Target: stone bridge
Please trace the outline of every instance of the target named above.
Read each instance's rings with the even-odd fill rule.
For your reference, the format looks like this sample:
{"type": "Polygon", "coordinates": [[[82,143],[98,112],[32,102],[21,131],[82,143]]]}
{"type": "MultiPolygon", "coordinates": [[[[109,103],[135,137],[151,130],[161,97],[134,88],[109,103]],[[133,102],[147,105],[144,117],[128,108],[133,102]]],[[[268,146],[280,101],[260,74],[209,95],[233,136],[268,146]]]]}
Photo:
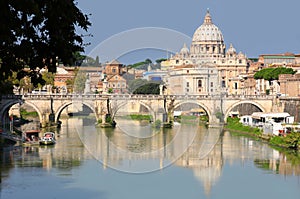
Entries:
{"type": "Polygon", "coordinates": [[[283,111],[282,103],[279,103],[279,99],[273,96],[235,96],[217,95],[213,96],[209,95],[133,95],[129,94],[119,95],[113,94],[109,95],[95,94],[85,94],[87,95],[71,94],[66,95],[60,94],[43,95],[33,94],[26,94],[22,95],[1,96],[0,113],[0,119],[3,124],[8,117],[8,111],[10,107],[17,103],[22,104],[24,103],[34,108],[38,114],[41,124],[44,126],[52,122],[57,122],[63,110],[70,106],[80,106],[85,105],[93,111],[97,120],[101,118],[102,120],[109,112],[113,117],[120,112],[127,110],[127,112],[132,112],[141,106],[145,107],[154,120],[159,119],[164,122],[168,122],[171,119],[175,109],[185,104],[196,104],[203,108],[207,113],[209,120],[209,125],[212,126],[222,124],[232,110],[232,109],[241,104],[251,104],[259,108],[262,112],[283,111]]]}

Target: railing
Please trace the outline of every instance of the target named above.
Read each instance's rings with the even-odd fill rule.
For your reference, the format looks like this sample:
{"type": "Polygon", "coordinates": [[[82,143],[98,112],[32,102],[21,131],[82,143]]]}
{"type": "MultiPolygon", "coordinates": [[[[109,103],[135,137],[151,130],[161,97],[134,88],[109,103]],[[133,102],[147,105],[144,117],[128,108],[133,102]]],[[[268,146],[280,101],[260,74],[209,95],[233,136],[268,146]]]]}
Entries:
{"type": "MultiPolygon", "coordinates": [[[[127,94],[33,94],[29,94],[17,95],[10,95],[0,96],[4,99],[22,99],[26,100],[30,99],[35,100],[51,100],[49,99],[58,100],[74,100],[78,99],[83,100],[81,99],[92,100],[100,99],[123,100],[127,99],[136,100],[161,100],[165,99],[170,100],[174,99],[175,100],[202,100],[207,99],[205,100],[214,99],[233,100],[237,99],[252,100],[272,100],[277,96],[265,95],[227,95],[223,94],[215,95],[149,95],[127,94]]],[[[300,99],[298,98],[292,98],[295,99],[300,99]]]]}

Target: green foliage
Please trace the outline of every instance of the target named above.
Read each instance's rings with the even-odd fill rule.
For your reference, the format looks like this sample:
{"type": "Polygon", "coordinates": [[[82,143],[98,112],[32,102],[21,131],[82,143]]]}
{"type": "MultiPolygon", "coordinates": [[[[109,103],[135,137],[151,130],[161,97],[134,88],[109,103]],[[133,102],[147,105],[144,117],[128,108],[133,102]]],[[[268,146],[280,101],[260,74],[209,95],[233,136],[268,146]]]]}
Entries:
{"type": "Polygon", "coordinates": [[[22,117],[22,118],[33,117],[38,117],[38,113],[34,111],[32,112],[27,112],[27,110],[23,108],[20,109],[20,113],[22,117]]]}
{"type": "Polygon", "coordinates": [[[282,74],[294,74],[297,72],[292,69],[292,68],[279,67],[277,68],[266,68],[259,71],[255,73],[254,78],[255,79],[264,79],[270,81],[274,80],[278,80],[279,75],[282,74]]]}
{"type": "Polygon", "coordinates": [[[152,117],[150,116],[152,115],[144,115],[134,114],[130,114],[130,119],[135,120],[146,120],[150,121],[152,117]]]}
{"type": "Polygon", "coordinates": [[[153,62],[149,59],[144,60],[146,61],[139,62],[132,65],[131,64],[131,68],[137,68],[141,66],[150,64],[153,62]]]}
{"type": "Polygon", "coordinates": [[[153,125],[155,129],[156,128],[160,128],[162,124],[161,119],[160,121],[159,119],[155,121],[153,125]]]}
{"type": "Polygon", "coordinates": [[[245,126],[241,123],[239,122],[239,118],[229,118],[231,117],[227,118],[227,123],[226,127],[227,129],[239,131],[253,134],[254,136],[258,136],[262,134],[261,130],[258,128],[254,128],[249,126],[245,126]]]}
{"type": "Polygon", "coordinates": [[[279,136],[272,137],[270,140],[270,144],[283,147],[290,148],[296,148],[300,146],[300,133],[296,132],[292,132],[285,137],[279,136]]]}
{"type": "MultiPolygon", "coordinates": [[[[73,53],[77,51],[83,51],[85,45],[81,34],[75,32],[81,29],[86,31],[91,24],[87,15],[83,14],[74,0],[54,0],[48,1],[32,0],[21,3],[17,1],[0,1],[1,12],[0,13],[0,24],[2,24],[0,30],[0,55],[1,59],[0,76],[0,85],[2,86],[6,83],[4,82],[13,72],[17,72],[26,67],[33,69],[39,68],[47,66],[49,72],[56,72],[56,67],[58,62],[62,62],[66,65],[71,65],[74,61],[73,53]]],[[[36,85],[41,82],[35,82],[42,79],[37,78],[32,80],[32,84],[36,85]]]]}
{"type": "Polygon", "coordinates": [[[106,124],[107,123],[111,123],[113,121],[111,117],[112,116],[107,116],[105,119],[106,124]]]}
{"type": "Polygon", "coordinates": [[[162,59],[158,59],[157,58],[156,63],[160,64],[162,62],[168,60],[164,58],[160,58],[162,59]]]}
{"type": "Polygon", "coordinates": [[[148,83],[136,89],[133,93],[134,94],[152,94],[156,95],[160,94],[160,87],[159,89],[160,84],[156,83],[150,83],[152,82],[148,83]]]}
{"type": "Polygon", "coordinates": [[[113,92],[113,88],[109,88],[108,91],[109,94],[112,94],[113,92]]]}
{"type": "Polygon", "coordinates": [[[148,58],[145,60],[146,65],[147,64],[151,64],[152,62],[152,60],[148,58]]]}
{"type": "Polygon", "coordinates": [[[87,77],[85,73],[81,71],[79,71],[76,76],[74,82],[74,88],[73,86],[74,92],[78,93],[82,93],[84,91],[85,87],[85,83],[87,79],[87,77]]]}
{"type": "Polygon", "coordinates": [[[130,93],[137,94],[158,94],[160,93],[160,89],[159,88],[160,82],[150,82],[144,79],[135,79],[130,81],[129,81],[128,85],[128,89],[130,93]]]}
{"type": "Polygon", "coordinates": [[[54,83],[54,79],[55,75],[53,73],[49,72],[46,72],[42,73],[42,78],[44,81],[44,85],[52,85],[53,87],[54,83]]]}
{"type": "Polygon", "coordinates": [[[219,111],[215,113],[216,117],[220,120],[221,120],[223,116],[222,112],[219,111]]]}

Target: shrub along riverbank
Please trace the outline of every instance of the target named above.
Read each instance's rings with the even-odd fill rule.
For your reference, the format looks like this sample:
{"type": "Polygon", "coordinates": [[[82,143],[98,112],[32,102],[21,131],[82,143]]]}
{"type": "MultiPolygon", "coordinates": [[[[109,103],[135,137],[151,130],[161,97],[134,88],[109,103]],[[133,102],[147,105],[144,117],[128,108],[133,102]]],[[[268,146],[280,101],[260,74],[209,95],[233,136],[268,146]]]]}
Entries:
{"type": "Polygon", "coordinates": [[[227,121],[227,125],[225,126],[225,130],[233,131],[233,132],[241,134],[250,136],[256,138],[262,139],[268,141],[269,145],[276,146],[286,148],[296,149],[300,150],[300,133],[298,132],[293,132],[289,133],[286,137],[280,136],[270,136],[264,135],[260,129],[258,128],[251,127],[242,125],[239,121],[239,118],[228,118],[227,121]]]}

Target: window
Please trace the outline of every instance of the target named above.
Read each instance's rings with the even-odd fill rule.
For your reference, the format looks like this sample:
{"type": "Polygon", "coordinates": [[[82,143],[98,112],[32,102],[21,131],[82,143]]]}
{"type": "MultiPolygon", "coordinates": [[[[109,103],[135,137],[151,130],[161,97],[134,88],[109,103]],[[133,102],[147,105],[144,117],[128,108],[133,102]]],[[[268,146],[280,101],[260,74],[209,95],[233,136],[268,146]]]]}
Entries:
{"type": "Polygon", "coordinates": [[[189,73],[189,70],[187,70],[187,73],[189,73]]]}
{"type": "Polygon", "coordinates": [[[226,87],[226,83],[223,79],[222,84],[222,88],[225,88],[226,87]]]}
{"type": "Polygon", "coordinates": [[[234,89],[238,89],[238,83],[235,83],[234,85],[234,89]]]}
{"type": "Polygon", "coordinates": [[[116,73],[116,69],[114,67],[112,70],[112,73],[116,73]]]}
{"type": "Polygon", "coordinates": [[[198,80],[198,87],[202,87],[202,80],[198,80]]]}
{"type": "Polygon", "coordinates": [[[215,86],[214,85],[212,81],[211,83],[211,87],[215,86]]]}
{"type": "Polygon", "coordinates": [[[186,87],[189,87],[189,82],[187,82],[186,85],[186,87]]]}
{"type": "Polygon", "coordinates": [[[176,60],[176,64],[179,64],[179,60],[176,60]]]}

